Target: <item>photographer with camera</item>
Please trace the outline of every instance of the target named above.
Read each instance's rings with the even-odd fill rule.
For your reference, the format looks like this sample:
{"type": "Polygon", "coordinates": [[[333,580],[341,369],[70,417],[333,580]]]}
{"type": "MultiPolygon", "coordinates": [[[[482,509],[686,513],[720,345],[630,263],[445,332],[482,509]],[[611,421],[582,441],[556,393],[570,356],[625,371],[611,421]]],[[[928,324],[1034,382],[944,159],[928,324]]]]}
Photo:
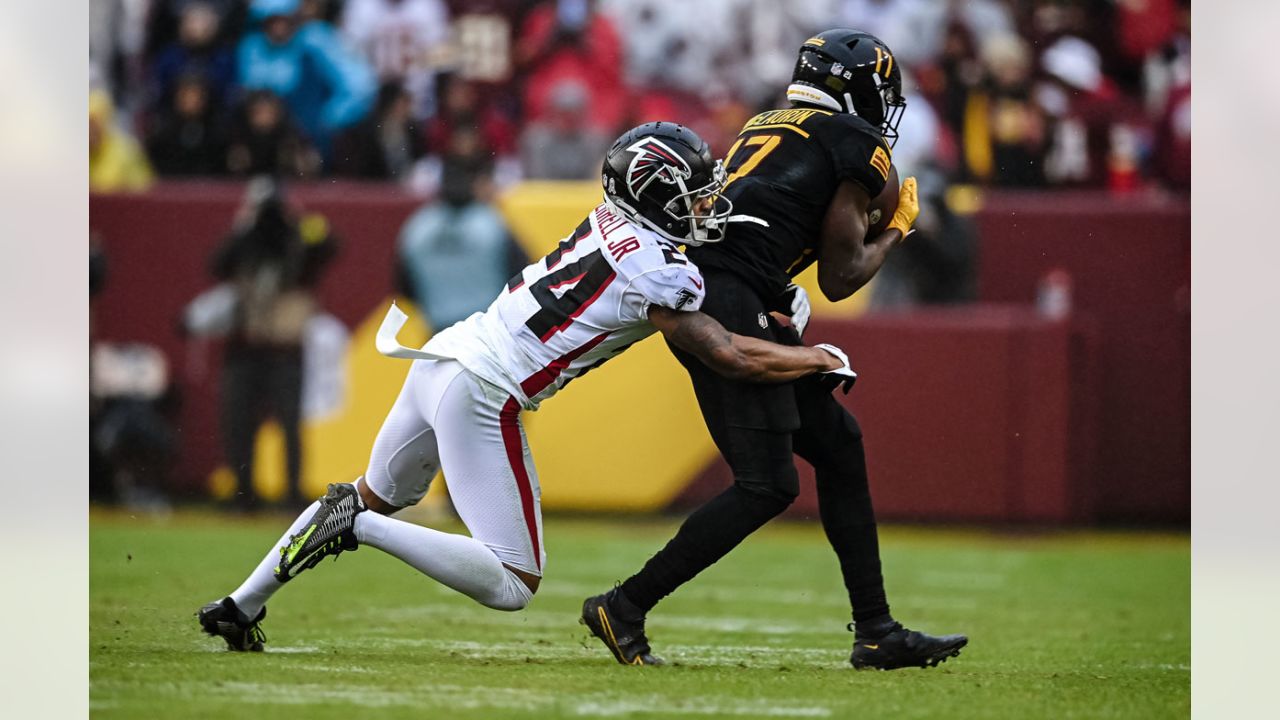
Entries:
{"type": "Polygon", "coordinates": [[[236,507],[251,510],[259,504],[252,485],[254,437],[265,415],[273,416],[281,425],[285,440],[288,489],[287,504],[300,504],[301,450],[300,426],[303,373],[303,340],[307,324],[318,307],[312,290],[324,265],[335,255],[336,243],[324,218],[316,215],[297,216],[287,205],[277,181],[262,176],[251,181],[232,232],[212,257],[212,270],[231,298],[221,384],[221,419],[225,456],[237,479],[236,507]]]}

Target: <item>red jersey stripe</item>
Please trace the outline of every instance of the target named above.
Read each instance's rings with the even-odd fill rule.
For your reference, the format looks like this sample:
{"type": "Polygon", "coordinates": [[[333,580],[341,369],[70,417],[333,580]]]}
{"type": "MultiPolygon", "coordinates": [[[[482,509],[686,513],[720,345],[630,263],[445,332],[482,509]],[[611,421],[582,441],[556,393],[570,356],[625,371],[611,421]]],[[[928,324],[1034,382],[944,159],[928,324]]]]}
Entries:
{"type": "Polygon", "coordinates": [[[600,334],[578,347],[553,361],[541,370],[531,375],[521,382],[521,388],[527,397],[532,398],[550,386],[572,362],[600,344],[609,336],[610,332],[600,334]]]}

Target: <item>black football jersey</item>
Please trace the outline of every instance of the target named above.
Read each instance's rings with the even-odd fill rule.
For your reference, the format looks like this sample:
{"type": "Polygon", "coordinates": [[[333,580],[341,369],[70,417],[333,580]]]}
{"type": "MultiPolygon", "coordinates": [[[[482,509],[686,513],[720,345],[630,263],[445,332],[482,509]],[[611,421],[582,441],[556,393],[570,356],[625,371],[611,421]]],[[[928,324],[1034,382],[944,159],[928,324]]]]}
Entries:
{"type": "Polygon", "coordinates": [[[689,249],[687,254],[702,270],[719,269],[733,272],[748,282],[767,302],[784,291],[789,281],[816,260],[821,228],[826,212],[840,181],[847,180],[860,184],[873,199],[882,191],[890,170],[891,154],[878,129],[854,115],[804,107],[763,112],[747,122],[725,159],[729,174],[724,195],[734,202],[733,215],[740,216],[728,226],[724,241],[689,249]]]}

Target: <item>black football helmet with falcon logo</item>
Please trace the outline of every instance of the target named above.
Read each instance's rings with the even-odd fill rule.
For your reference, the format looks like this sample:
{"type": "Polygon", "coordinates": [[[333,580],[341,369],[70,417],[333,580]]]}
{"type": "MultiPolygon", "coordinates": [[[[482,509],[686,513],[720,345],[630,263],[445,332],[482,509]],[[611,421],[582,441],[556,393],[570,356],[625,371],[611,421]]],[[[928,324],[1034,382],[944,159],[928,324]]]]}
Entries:
{"type": "Polygon", "coordinates": [[[606,201],[615,207],[619,214],[673,242],[694,245],[723,240],[725,222],[733,205],[720,194],[727,176],[721,162],[712,158],[709,146],[689,128],[669,122],[653,122],[641,125],[623,134],[609,150],[603,163],[602,180],[606,201]]]}
{"type": "Polygon", "coordinates": [[[879,129],[891,148],[899,135],[897,129],[906,105],[902,92],[902,77],[900,68],[889,48],[875,36],[858,30],[839,28],[825,31],[807,40],[801,47],[787,96],[794,104],[806,104],[856,115],[879,129]]]}

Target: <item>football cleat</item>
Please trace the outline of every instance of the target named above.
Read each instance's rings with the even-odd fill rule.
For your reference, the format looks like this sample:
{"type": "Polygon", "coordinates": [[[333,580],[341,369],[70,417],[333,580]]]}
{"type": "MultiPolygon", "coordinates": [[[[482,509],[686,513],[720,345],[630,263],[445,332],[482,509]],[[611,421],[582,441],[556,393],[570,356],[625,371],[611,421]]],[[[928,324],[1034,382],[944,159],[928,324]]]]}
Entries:
{"type": "Polygon", "coordinates": [[[288,543],[280,548],[280,561],[274,571],[275,578],[282,583],[289,581],[302,571],[313,567],[326,557],[338,555],[344,551],[359,549],[354,530],[354,518],[367,508],[353,484],[329,484],[327,494],[320,499],[320,506],[310,520],[301,531],[291,536],[288,543]]]}
{"type": "Polygon", "coordinates": [[[210,635],[223,638],[231,651],[243,652],[247,651],[262,652],[266,637],[259,624],[266,614],[265,606],[252,620],[240,611],[230,596],[221,600],[208,603],[196,614],[204,632],[210,635]]]}
{"type": "Polygon", "coordinates": [[[643,615],[638,622],[625,621],[618,614],[614,606],[615,601],[626,599],[620,597],[616,588],[607,593],[591,597],[584,601],[580,622],[588,627],[592,633],[606,645],[619,663],[626,665],[661,665],[666,664],[661,658],[653,655],[644,631],[643,615]]]}
{"type": "Polygon", "coordinates": [[[869,669],[890,670],[911,667],[934,667],[948,658],[958,656],[961,649],[967,645],[968,637],[957,634],[937,637],[904,628],[900,623],[895,623],[893,629],[880,638],[856,637],[849,662],[856,670],[869,669]]]}

